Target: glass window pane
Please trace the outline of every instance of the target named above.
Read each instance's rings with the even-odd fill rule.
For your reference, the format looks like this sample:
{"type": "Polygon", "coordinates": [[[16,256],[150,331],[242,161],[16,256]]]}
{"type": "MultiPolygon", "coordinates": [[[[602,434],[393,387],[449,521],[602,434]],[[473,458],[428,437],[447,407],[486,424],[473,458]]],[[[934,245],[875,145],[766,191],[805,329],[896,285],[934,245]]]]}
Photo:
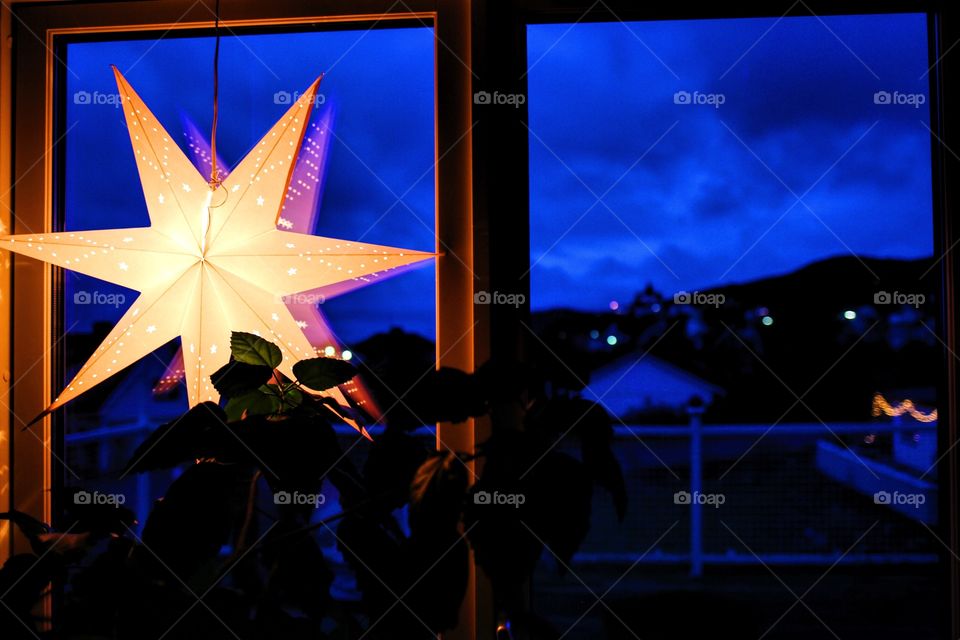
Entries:
{"type": "MultiPolygon", "coordinates": [[[[357,28],[339,30],[231,36],[221,40],[217,153],[227,171],[240,161],[319,74],[325,73],[278,229],[432,252],[435,246],[434,129],[434,41],[432,28],[357,28]]],[[[64,108],[63,230],[80,230],[148,226],[147,211],[110,64],[121,71],[186,154],[206,176],[210,171],[209,140],[212,115],[212,37],[151,39],[69,43],[64,108]]],[[[153,500],[163,494],[172,476],[166,471],[124,478],[120,473],[135,448],[153,428],[187,410],[186,391],[181,383],[158,392],[158,383],[175,368],[179,340],[172,341],[65,407],[66,477],[68,484],[125,495],[143,525],[153,500]]],[[[429,264],[336,297],[294,297],[288,303],[315,346],[364,363],[366,355],[382,359],[383,336],[409,335],[432,362],[435,327],[434,268],[429,264]]],[[[78,370],[137,296],[136,292],[66,270],[64,316],[66,361],[65,382],[78,370]]],[[[386,411],[390,393],[379,400],[386,411]]]]}
{"type": "Polygon", "coordinates": [[[584,384],[583,397],[601,402],[615,417],[617,450],[632,498],[626,521],[618,525],[608,496],[596,493],[591,533],[572,567],[575,574],[559,577],[547,561],[534,588],[537,608],[560,630],[577,637],[620,637],[667,638],[721,628],[741,630],[735,637],[936,637],[943,599],[937,585],[944,548],[933,532],[937,511],[937,394],[944,348],[936,332],[940,301],[933,238],[927,24],[924,15],[872,16],[531,25],[528,30],[531,221],[531,299],[536,331],[584,384]],[[581,579],[610,607],[600,607],[581,579]]]}

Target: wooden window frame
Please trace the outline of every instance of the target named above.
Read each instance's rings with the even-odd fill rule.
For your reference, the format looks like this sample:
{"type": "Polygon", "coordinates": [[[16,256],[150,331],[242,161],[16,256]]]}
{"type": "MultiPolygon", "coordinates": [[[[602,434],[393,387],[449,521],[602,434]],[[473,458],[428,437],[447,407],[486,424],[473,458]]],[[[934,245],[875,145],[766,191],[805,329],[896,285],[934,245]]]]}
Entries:
{"type": "MultiPolygon", "coordinates": [[[[436,229],[438,258],[436,268],[437,364],[469,370],[486,354],[476,352],[473,295],[473,262],[470,99],[471,94],[469,5],[455,0],[333,0],[314,2],[303,0],[236,0],[221,5],[221,26],[225,31],[357,24],[361,28],[399,21],[397,26],[422,25],[434,28],[436,229]]],[[[58,128],[64,106],[53,101],[65,68],[57,50],[72,37],[103,36],[191,31],[212,34],[212,4],[185,0],[136,0],[122,3],[17,4],[0,9],[0,37],[11,46],[0,53],[0,179],[0,221],[12,232],[53,229],[61,203],[56,183],[58,128]]],[[[49,523],[56,512],[63,440],[50,416],[25,431],[23,425],[50,404],[62,359],[57,318],[61,316],[62,271],[44,263],[18,259],[0,282],[0,314],[7,313],[10,321],[0,333],[0,362],[11,364],[0,368],[0,433],[9,434],[9,447],[0,439],[0,470],[8,459],[12,478],[0,496],[0,512],[12,506],[49,523]]],[[[475,424],[471,421],[454,426],[438,424],[437,446],[460,451],[473,451],[475,424]]],[[[445,637],[473,639],[476,625],[474,575],[471,570],[470,587],[462,609],[460,628],[445,637]]],[[[0,557],[28,550],[28,544],[17,532],[0,528],[0,557]]]]}
{"type": "MultiPolygon", "coordinates": [[[[527,27],[532,24],[705,19],[907,13],[927,14],[930,59],[936,62],[928,78],[932,108],[931,154],[935,255],[943,257],[938,264],[942,301],[939,328],[946,352],[942,365],[939,412],[938,451],[944,452],[938,464],[941,521],[934,531],[941,541],[944,611],[949,617],[942,626],[944,640],[960,638],[960,454],[958,424],[958,385],[960,300],[954,291],[960,279],[960,221],[954,205],[960,177],[960,139],[954,116],[960,106],[960,44],[960,17],[960,6],[953,2],[930,0],[802,0],[744,0],[735,4],[695,0],[676,3],[643,3],[632,0],[473,0],[475,90],[527,95],[527,27]]],[[[528,304],[517,310],[502,304],[492,312],[484,331],[489,353],[506,357],[523,355],[532,344],[529,332],[517,319],[529,323],[530,282],[528,100],[518,108],[486,110],[482,119],[475,115],[474,142],[474,217],[486,226],[476,228],[484,250],[477,253],[478,271],[487,274],[486,289],[524,293],[528,304]]],[[[512,416],[493,416],[495,428],[512,416]]],[[[571,78],[571,91],[575,91],[576,78],[571,78]]]]}
{"type": "MultiPolygon", "coordinates": [[[[467,369],[491,357],[514,359],[525,354],[530,306],[473,305],[474,290],[502,290],[529,295],[529,185],[527,108],[473,111],[473,92],[486,90],[526,94],[526,26],[531,23],[552,22],[685,19],[919,12],[929,15],[931,57],[939,61],[930,77],[934,217],[943,295],[941,332],[949,353],[959,354],[957,323],[960,302],[954,293],[960,262],[950,249],[960,243],[960,230],[953,207],[960,138],[951,117],[960,104],[960,48],[949,54],[960,38],[960,8],[947,1],[768,0],[747,0],[736,5],[698,1],[655,5],[627,0],[290,0],[232,0],[222,8],[225,27],[403,19],[428,20],[436,30],[435,75],[437,237],[442,256],[437,265],[437,363],[467,369]]],[[[55,112],[52,101],[58,64],[52,53],[60,35],[174,28],[210,29],[213,17],[206,6],[182,0],[52,3],[11,1],[0,8],[0,222],[16,232],[12,211],[34,229],[50,229],[57,197],[53,189],[55,112]]],[[[13,506],[46,520],[53,513],[52,492],[58,443],[48,418],[28,433],[18,426],[49,404],[55,371],[56,270],[46,264],[19,262],[12,276],[9,268],[0,277],[0,317],[9,319],[0,334],[0,437],[0,483],[0,511],[13,506]]],[[[957,418],[957,357],[944,358],[940,448],[946,452],[939,468],[943,519],[937,532],[946,543],[944,579],[949,585],[949,638],[960,638],[960,487],[957,418]]],[[[492,638],[493,622],[488,588],[473,572],[461,627],[447,638],[492,638]]],[[[514,422],[519,416],[507,414],[454,427],[440,425],[437,445],[467,451],[496,424],[514,422]]],[[[25,542],[0,524],[0,557],[24,549],[25,542]]]]}

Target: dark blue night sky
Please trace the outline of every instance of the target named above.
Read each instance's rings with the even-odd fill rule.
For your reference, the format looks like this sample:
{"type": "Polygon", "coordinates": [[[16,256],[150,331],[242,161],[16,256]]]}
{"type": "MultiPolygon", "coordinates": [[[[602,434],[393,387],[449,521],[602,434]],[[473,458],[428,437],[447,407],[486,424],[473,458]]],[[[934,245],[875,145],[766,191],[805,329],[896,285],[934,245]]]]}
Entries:
{"type": "Polygon", "coordinates": [[[836,255],[915,258],[933,253],[928,102],[920,107],[874,104],[875,91],[928,94],[925,17],[913,15],[671,22],[544,25],[529,27],[529,80],[532,230],[531,253],[534,310],[559,306],[601,310],[613,299],[628,300],[649,280],[664,294],[789,272],[809,262],[836,255]],[[723,93],[725,101],[720,107],[673,103],[675,92],[723,93]],[[796,204],[790,189],[810,205],[796,204]],[[587,211],[608,188],[604,202],[587,211]]]}
{"type": "MultiPolygon", "coordinates": [[[[304,90],[320,73],[327,74],[319,90],[326,98],[322,108],[336,109],[326,186],[315,233],[428,251],[434,250],[434,121],[433,30],[423,28],[225,37],[221,43],[218,152],[230,166],[235,165],[290,106],[273,102],[277,91],[292,93],[304,90]]],[[[76,76],[67,73],[67,133],[66,225],[73,229],[148,225],[148,218],[122,113],[108,104],[75,104],[72,96],[78,91],[115,95],[116,87],[110,63],[118,67],[172,135],[183,134],[182,118],[187,117],[208,133],[212,116],[212,38],[183,38],[69,45],[67,64],[76,76]]],[[[323,310],[346,345],[396,325],[432,338],[434,331],[434,268],[428,266],[327,302],[323,310]]],[[[117,320],[124,309],[67,305],[67,326],[78,320],[77,330],[87,329],[92,319],[117,320]]],[[[72,290],[119,291],[103,283],[74,274],[68,277],[68,301],[72,290]]]]}
{"type": "MultiPolygon", "coordinates": [[[[863,256],[916,258],[932,254],[930,155],[927,106],[873,104],[875,91],[927,94],[926,24],[922,15],[594,24],[532,26],[529,30],[529,78],[533,307],[567,306],[601,310],[613,299],[627,300],[648,281],[665,293],[788,272],[817,259],[854,252],[863,256]],[[677,91],[725,96],[721,106],[674,104],[677,91]]],[[[434,246],[433,40],[429,28],[225,37],[222,43],[219,148],[229,164],[235,163],[287,108],[273,101],[274,92],[303,90],[320,72],[329,72],[320,90],[337,113],[326,186],[316,233],[426,250],[434,246]]],[[[122,115],[110,105],[77,105],[69,98],[77,91],[115,93],[110,64],[117,64],[171,133],[180,134],[184,115],[207,131],[211,120],[211,38],[70,44],[67,83],[67,226],[74,229],[146,225],[146,212],[122,115]]],[[[432,337],[434,333],[433,269],[427,268],[326,303],[325,310],[346,344],[395,325],[432,337]]],[[[120,310],[68,307],[68,322],[119,318],[120,310]]],[[[68,285],[112,291],[110,287],[71,274],[68,285]]]]}

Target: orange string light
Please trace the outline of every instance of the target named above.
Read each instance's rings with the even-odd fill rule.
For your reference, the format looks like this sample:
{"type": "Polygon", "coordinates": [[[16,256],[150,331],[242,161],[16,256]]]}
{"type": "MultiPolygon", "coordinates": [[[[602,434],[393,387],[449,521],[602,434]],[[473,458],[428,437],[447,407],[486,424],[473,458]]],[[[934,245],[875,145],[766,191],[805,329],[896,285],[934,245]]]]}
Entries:
{"type": "Polygon", "coordinates": [[[883,414],[887,416],[895,417],[900,416],[906,413],[916,421],[924,423],[935,422],[938,418],[937,410],[935,409],[928,413],[924,413],[917,409],[912,400],[908,399],[901,402],[895,406],[891,405],[880,393],[876,393],[873,399],[872,408],[872,416],[877,417],[883,414]]]}

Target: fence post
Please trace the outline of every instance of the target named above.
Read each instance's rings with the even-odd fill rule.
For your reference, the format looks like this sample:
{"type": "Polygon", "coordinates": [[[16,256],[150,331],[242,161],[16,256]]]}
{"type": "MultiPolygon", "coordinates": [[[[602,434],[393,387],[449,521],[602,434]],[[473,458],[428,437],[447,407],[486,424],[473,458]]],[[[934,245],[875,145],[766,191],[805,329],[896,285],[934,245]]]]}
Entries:
{"type": "Polygon", "coordinates": [[[692,577],[700,577],[703,573],[703,543],[702,520],[702,506],[698,499],[703,490],[702,467],[702,416],[704,409],[703,404],[697,396],[690,400],[687,410],[690,422],[690,513],[691,517],[690,530],[690,573],[692,577]]]}

